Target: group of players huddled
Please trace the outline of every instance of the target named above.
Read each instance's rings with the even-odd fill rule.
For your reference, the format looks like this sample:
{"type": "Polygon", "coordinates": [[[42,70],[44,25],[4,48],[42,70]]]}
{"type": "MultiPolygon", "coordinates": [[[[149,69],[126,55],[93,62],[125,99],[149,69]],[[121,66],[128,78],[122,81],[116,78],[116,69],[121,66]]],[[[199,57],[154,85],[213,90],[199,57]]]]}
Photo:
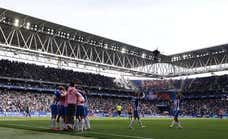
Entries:
{"type": "Polygon", "coordinates": [[[70,83],[70,85],[66,88],[62,87],[64,86],[59,86],[57,90],[55,92],[55,96],[53,102],[51,106],[51,129],[54,130],[73,130],[82,131],[90,129],[90,122],[88,118],[87,101],[86,92],[87,91],[76,88],[76,84],[74,83],[70,83]]]}
{"type": "MultiPolygon", "coordinates": [[[[70,83],[70,85],[66,88],[62,87],[64,86],[59,86],[57,90],[56,90],[54,94],[55,94],[54,100],[51,106],[51,129],[54,130],[67,130],[84,131],[90,129],[90,122],[88,118],[87,99],[86,94],[86,90],[76,88],[76,84],[74,83],[70,83]]],[[[132,129],[135,123],[138,123],[141,128],[143,128],[144,127],[140,118],[140,100],[144,98],[146,94],[142,93],[139,93],[135,92],[127,108],[130,121],[129,128],[132,129]]],[[[174,118],[170,126],[168,127],[173,128],[176,124],[178,128],[182,128],[182,127],[178,118],[180,111],[180,105],[181,97],[182,97],[181,93],[177,93],[176,97],[173,101],[173,112],[174,118]]],[[[117,106],[117,110],[119,115],[121,114],[121,111],[122,107],[121,106],[117,106]]]]}

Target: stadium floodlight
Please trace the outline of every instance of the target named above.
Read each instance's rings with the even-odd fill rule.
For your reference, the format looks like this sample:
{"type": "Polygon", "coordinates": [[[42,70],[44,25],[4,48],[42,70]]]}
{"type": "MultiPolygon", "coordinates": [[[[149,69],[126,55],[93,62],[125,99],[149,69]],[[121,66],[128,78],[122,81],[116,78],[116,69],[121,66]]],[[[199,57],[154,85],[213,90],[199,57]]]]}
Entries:
{"type": "MultiPolygon", "coordinates": [[[[34,25],[34,30],[36,31],[38,26],[36,25],[34,25]]],[[[43,33],[43,29],[42,27],[42,31],[43,33]]]]}
{"type": "Polygon", "coordinates": [[[142,55],[142,58],[145,58],[146,56],[146,54],[144,52],[142,55]]]}
{"type": "Polygon", "coordinates": [[[26,25],[26,29],[30,29],[30,24],[31,26],[30,22],[27,22],[26,25]]]}
{"type": "Polygon", "coordinates": [[[104,44],[104,48],[107,49],[108,49],[108,44],[104,44]]]}
{"type": "Polygon", "coordinates": [[[126,49],[124,48],[122,48],[121,53],[126,53],[126,49]]]}
{"type": "Polygon", "coordinates": [[[19,19],[16,18],[14,21],[14,26],[18,27],[19,25],[19,19]]]}
{"type": "Polygon", "coordinates": [[[48,34],[52,33],[49,31],[51,31],[48,27],[47,32],[48,34]]]}

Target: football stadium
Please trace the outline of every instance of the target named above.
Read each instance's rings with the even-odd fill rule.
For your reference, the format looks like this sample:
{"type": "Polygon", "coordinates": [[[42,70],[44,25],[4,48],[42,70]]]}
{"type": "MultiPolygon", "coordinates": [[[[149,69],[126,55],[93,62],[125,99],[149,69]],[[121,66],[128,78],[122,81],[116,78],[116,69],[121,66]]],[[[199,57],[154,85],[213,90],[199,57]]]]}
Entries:
{"type": "Polygon", "coordinates": [[[228,76],[226,72],[228,68],[228,44],[219,44],[184,52],[168,55],[156,49],[150,50],[109,38],[90,33],[42,19],[9,9],[0,8],[0,139],[60,139],[64,138],[71,139],[167,139],[228,139],[228,76]]]}

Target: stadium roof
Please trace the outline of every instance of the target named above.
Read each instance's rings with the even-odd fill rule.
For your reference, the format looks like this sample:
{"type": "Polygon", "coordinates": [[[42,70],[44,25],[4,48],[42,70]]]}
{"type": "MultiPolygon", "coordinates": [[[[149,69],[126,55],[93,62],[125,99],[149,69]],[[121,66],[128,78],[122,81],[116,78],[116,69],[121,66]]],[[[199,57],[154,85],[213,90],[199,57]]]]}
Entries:
{"type": "Polygon", "coordinates": [[[228,44],[222,44],[224,45],[220,45],[206,48],[202,49],[195,50],[181,53],[170,55],[168,56],[171,58],[171,62],[176,65],[183,67],[190,68],[187,66],[191,65],[192,68],[208,66],[223,64],[227,63],[228,62],[226,57],[228,53],[228,44]],[[200,61],[199,62],[194,64],[192,63],[196,60],[200,61]]]}
{"type": "Polygon", "coordinates": [[[5,15],[10,17],[13,19],[17,19],[25,23],[27,22],[32,23],[33,23],[39,26],[44,26],[47,28],[53,29],[59,31],[61,31],[65,33],[74,34],[84,36],[89,36],[89,38],[98,42],[101,41],[110,45],[107,46],[117,46],[116,50],[122,51],[122,48],[124,48],[127,54],[127,50],[131,50],[140,53],[140,57],[143,53],[149,55],[153,55],[153,51],[141,48],[128,44],[114,40],[104,37],[93,34],[79,30],[75,29],[62,25],[51,22],[33,17],[31,16],[19,13],[6,9],[0,8],[0,13],[5,14],[5,15]]]}
{"type": "Polygon", "coordinates": [[[203,49],[195,50],[167,56],[162,54],[158,50],[152,51],[148,50],[124,43],[82,31],[46,21],[5,9],[0,8],[0,38],[1,46],[8,49],[15,49],[33,54],[38,53],[43,55],[61,58],[96,67],[98,66],[104,69],[106,68],[123,72],[131,73],[135,76],[147,76],[151,77],[172,76],[179,76],[185,74],[191,74],[222,70],[226,70],[227,66],[211,68],[212,66],[220,65],[228,63],[227,52],[227,44],[212,47],[203,49]]]}

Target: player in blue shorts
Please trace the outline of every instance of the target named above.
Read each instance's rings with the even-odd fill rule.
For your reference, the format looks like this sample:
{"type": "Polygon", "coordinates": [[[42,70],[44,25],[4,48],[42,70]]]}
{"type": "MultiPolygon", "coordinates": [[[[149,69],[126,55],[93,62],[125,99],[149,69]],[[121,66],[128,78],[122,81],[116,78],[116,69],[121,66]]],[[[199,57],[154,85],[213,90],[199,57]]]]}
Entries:
{"type": "Polygon", "coordinates": [[[58,113],[57,119],[58,127],[61,131],[62,130],[65,128],[65,122],[64,124],[65,120],[65,107],[64,107],[66,95],[66,91],[64,87],[63,86],[59,86],[58,89],[60,91],[60,95],[58,96],[59,98],[58,105],[57,103],[58,113]]]}
{"type": "Polygon", "coordinates": [[[80,92],[78,89],[79,92],[77,92],[76,97],[77,98],[76,103],[77,101],[76,107],[76,111],[75,116],[76,114],[76,119],[74,124],[74,128],[79,131],[83,131],[85,128],[85,114],[84,107],[85,99],[81,93],[80,92]]]}
{"type": "Polygon", "coordinates": [[[51,128],[52,130],[56,130],[56,120],[58,113],[57,102],[56,98],[54,98],[53,102],[50,107],[51,111],[51,128]]]}
{"type": "Polygon", "coordinates": [[[84,98],[85,99],[84,106],[84,112],[85,126],[85,130],[87,130],[91,128],[90,123],[88,116],[88,106],[87,108],[88,104],[88,100],[86,95],[87,93],[86,89],[85,91],[80,91],[80,92],[84,98]]]}
{"type": "Polygon", "coordinates": [[[139,102],[140,104],[140,99],[142,99],[146,96],[145,95],[144,93],[138,93],[136,92],[134,97],[132,97],[133,114],[133,119],[130,123],[129,128],[132,129],[136,121],[138,121],[138,123],[142,129],[144,126],[142,124],[139,113],[140,113],[140,106],[139,102]]]}
{"type": "Polygon", "coordinates": [[[183,128],[181,125],[180,121],[179,121],[178,117],[180,113],[180,106],[182,94],[181,93],[177,93],[177,95],[175,99],[174,98],[173,107],[173,114],[174,118],[170,126],[169,127],[171,128],[175,126],[176,124],[178,127],[179,128],[183,128]]]}
{"type": "Polygon", "coordinates": [[[54,98],[53,102],[50,107],[51,109],[51,129],[53,130],[57,130],[56,123],[56,119],[58,115],[58,101],[59,103],[61,93],[60,90],[56,90],[54,93],[54,98]]]}
{"type": "MultiPolygon", "coordinates": [[[[66,102],[64,105],[64,120],[65,126],[64,124],[64,129],[67,129],[66,125],[67,121],[67,115],[68,117],[67,110],[68,112],[67,107],[68,109],[66,102]]],[[[65,101],[66,101],[66,100],[65,99],[65,101]]]]}

